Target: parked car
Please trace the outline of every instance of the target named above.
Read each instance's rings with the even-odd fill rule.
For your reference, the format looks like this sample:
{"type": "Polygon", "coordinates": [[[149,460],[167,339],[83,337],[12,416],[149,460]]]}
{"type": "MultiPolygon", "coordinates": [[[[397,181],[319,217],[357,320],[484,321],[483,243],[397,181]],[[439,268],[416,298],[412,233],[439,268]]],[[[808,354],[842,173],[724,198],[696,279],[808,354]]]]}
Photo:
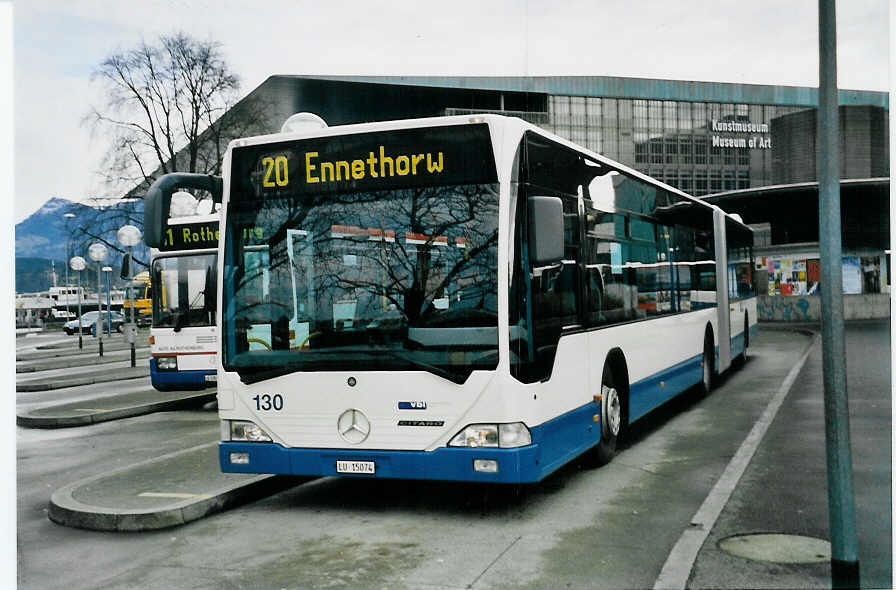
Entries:
{"type": "MultiPolygon", "coordinates": [[[[80,327],[81,332],[89,334],[93,332],[93,328],[99,317],[99,312],[95,311],[85,312],[80,318],[65,323],[63,327],[64,332],[69,335],[75,334],[80,327]]],[[[124,317],[120,312],[114,311],[110,312],[103,312],[103,324],[102,329],[106,328],[105,324],[108,320],[108,317],[111,316],[112,329],[119,332],[123,332],[123,326],[126,321],[124,317]]]]}

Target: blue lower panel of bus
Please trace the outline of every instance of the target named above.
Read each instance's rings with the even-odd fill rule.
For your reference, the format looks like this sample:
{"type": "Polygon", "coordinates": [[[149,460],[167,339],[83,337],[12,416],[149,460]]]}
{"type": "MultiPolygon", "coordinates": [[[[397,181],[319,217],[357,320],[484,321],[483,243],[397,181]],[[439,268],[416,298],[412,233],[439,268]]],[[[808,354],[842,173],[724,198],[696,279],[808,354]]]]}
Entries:
{"type": "Polygon", "coordinates": [[[219,462],[223,472],[287,474],[321,476],[347,476],[336,471],[336,461],[373,461],[376,472],[372,475],[347,475],[350,477],[372,477],[510,483],[525,483],[539,481],[564,464],[599,442],[600,428],[594,418],[599,412],[599,404],[592,402],[532,429],[532,444],[514,449],[444,447],[429,451],[402,451],[335,449],[292,449],[269,443],[222,442],[219,446],[219,462]],[[492,460],[497,462],[497,473],[474,471],[474,460],[492,460]],[[230,458],[232,453],[248,453],[248,464],[232,464],[230,458]]]}
{"type": "Polygon", "coordinates": [[[151,382],[153,386],[162,390],[193,389],[200,389],[216,385],[216,381],[209,381],[205,376],[212,375],[216,375],[216,370],[183,370],[173,371],[159,370],[157,364],[157,358],[149,358],[151,382]]]}
{"type": "Polygon", "coordinates": [[[702,380],[702,355],[697,355],[670,368],[630,385],[629,414],[629,421],[633,422],[644,415],[702,380]]]}

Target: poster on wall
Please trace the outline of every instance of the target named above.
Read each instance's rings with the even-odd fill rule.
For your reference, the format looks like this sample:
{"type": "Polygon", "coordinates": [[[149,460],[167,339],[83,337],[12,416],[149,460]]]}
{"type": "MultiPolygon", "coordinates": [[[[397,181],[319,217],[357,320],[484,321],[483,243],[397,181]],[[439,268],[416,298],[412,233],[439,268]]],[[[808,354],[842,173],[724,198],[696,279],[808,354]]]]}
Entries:
{"type": "Polygon", "coordinates": [[[819,259],[809,259],[807,262],[807,293],[811,295],[820,295],[819,286],[820,288],[820,263],[819,259]]]}
{"type": "Polygon", "coordinates": [[[862,275],[859,257],[842,257],[842,286],[844,294],[860,294],[862,291],[862,275]]]}

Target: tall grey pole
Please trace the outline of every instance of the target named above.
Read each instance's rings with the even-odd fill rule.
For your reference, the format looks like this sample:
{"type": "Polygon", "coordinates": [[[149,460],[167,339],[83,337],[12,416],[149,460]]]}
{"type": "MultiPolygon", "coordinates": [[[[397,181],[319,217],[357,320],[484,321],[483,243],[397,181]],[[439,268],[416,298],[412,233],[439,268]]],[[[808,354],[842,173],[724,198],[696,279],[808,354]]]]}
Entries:
{"type": "Polygon", "coordinates": [[[79,349],[83,349],[83,342],[82,338],[83,336],[81,326],[81,318],[82,314],[81,305],[81,296],[80,271],[81,270],[77,271],[78,283],[78,343],[79,349]]]}
{"type": "MultiPolygon", "coordinates": [[[[130,323],[131,325],[128,332],[130,341],[131,361],[131,367],[136,367],[135,346],[135,332],[136,328],[133,291],[133,270],[129,274],[131,275],[129,279],[128,288],[128,296],[130,304],[130,323]]],[[[132,246],[128,246],[128,251],[129,265],[133,268],[132,246]]]]}
{"type": "Polygon", "coordinates": [[[842,263],[838,100],[836,50],[836,21],[835,0],[819,0],[819,43],[820,71],[817,175],[819,182],[819,225],[821,268],[823,367],[829,520],[832,549],[831,564],[833,588],[858,588],[860,581],[853,485],[845,355],[842,280],[842,263]]]}
{"type": "Polygon", "coordinates": [[[108,330],[108,335],[111,339],[111,274],[111,270],[103,270],[106,274],[107,302],[107,320],[105,326],[108,330]]]}
{"type": "Polygon", "coordinates": [[[103,345],[102,336],[103,330],[101,296],[102,291],[101,280],[101,263],[97,260],[97,294],[98,314],[95,326],[96,332],[99,339],[98,345],[99,351],[99,356],[103,357],[103,345]]]}

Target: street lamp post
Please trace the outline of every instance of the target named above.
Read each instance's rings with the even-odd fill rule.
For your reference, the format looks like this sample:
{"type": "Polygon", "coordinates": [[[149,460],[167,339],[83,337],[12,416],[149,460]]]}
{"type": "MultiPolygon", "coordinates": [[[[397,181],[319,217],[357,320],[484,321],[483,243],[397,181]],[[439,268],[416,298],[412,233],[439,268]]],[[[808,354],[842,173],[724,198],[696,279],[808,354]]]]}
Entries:
{"type": "Polygon", "coordinates": [[[77,315],[78,343],[79,349],[83,348],[81,321],[81,285],[80,280],[81,272],[86,266],[86,261],[80,255],[70,258],[69,265],[73,270],[77,272],[78,282],[78,317],[77,315]]]}
{"type": "MultiPolygon", "coordinates": [[[[117,235],[118,241],[128,249],[127,258],[129,266],[133,264],[132,255],[132,247],[138,244],[142,237],[140,230],[136,227],[132,225],[125,225],[118,230],[117,235]]],[[[136,329],[134,304],[132,287],[133,273],[127,273],[132,276],[128,276],[128,297],[130,304],[130,323],[127,331],[131,352],[131,366],[136,367],[135,345],[136,329]]]]}
{"type": "Polygon", "coordinates": [[[103,266],[102,270],[106,277],[107,297],[107,318],[105,323],[108,330],[107,333],[111,339],[111,327],[112,323],[111,316],[111,274],[112,268],[108,266],[103,266]]]}
{"type": "MultiPolygon", "coordinates": [[[[66,234],[66,258],[69,258],[70,247],[69,220],[74,218],[75,214],[68,212],[63,215],[66,220],[65,224],[66,234]]],[[[66,320],[69,320],[69,304],[67,288],[69,287],[68,266],[66,266],[65,282],[66,290],[66,320]]]]}
{"type": "Polygon", "coordinates": [[[97,328],[96,332],[99,339],[98,345],[99,347],[99,356],[103,356],[102,327],[102,309],[100,297],[101,295],[101,262],[108,256],[108,250],[105,245],[98,243],[94,243],[89,247],[88,252],[89,257],[96,263],[97,269],[97,293],[98,315],[96,326],[97,328]]]}

